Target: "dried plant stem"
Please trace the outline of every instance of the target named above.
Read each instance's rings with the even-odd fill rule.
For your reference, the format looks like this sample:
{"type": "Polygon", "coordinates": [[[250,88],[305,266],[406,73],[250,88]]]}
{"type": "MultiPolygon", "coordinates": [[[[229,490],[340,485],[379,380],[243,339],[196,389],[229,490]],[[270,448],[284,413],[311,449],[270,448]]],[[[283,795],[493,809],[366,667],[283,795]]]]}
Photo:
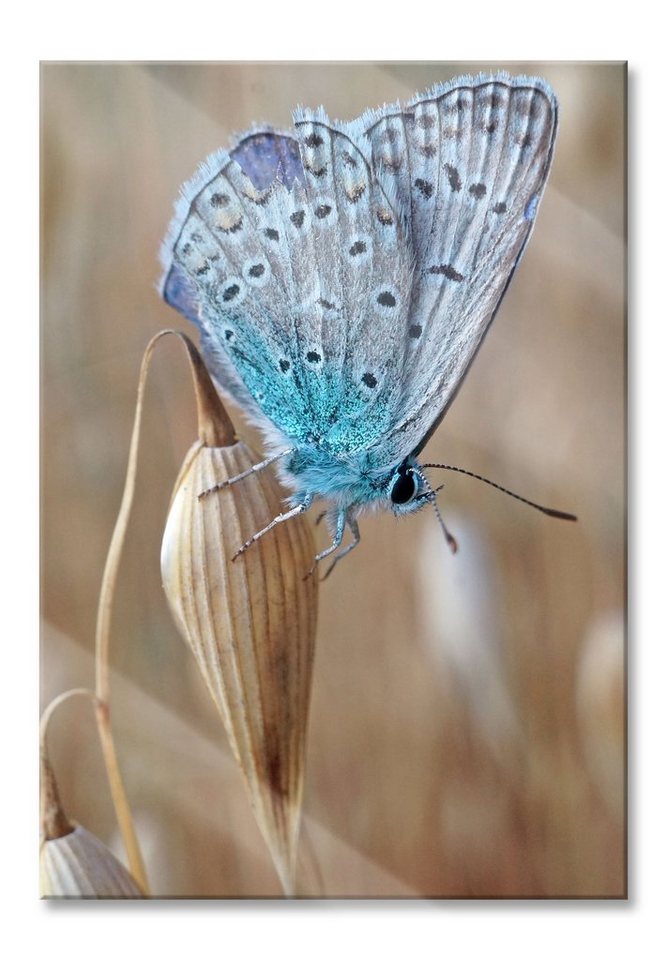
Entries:
{"type": "MultiPolygon", "coordinates": [[[[178,331],[164,330],[153,337],[145,349],[140,372],[137,400],[125,485],[118,515],[110,545],[101,585],[96,629],[95,682],[97,724],[113,802],[131,873],[144,893],[148,893],[147,877],[121,775],[112,734],[110,704],[109,654],[111,611],[122,550],[127,530],[135,489],[140,428],[148,367],[157,342],[165,335],[172,334],[180,338],[187,348],[197,391],[198,409],[217,402],[221,407],[218,395],[202,397],[196,370],[201,361],[198,352],[188,337],[178,331]]],[[[201,429],[201,440],[215,444],[219,441],[219,428],[209,418],[201,429]]],[[[224,419],[233,437],[233,429],[225,415],[224,419]]]]}
{"type": "Polygon", "coordinates": [[[40,750],[45,753],[46,747],[46,736],[49,723],[54,712],[65,701],[75,696],[83,696],[95,701],[95,694],[89,688],[73,688],[57,696],[48,704],[43,713],[40,722],[40,750]]]}
{"type": "Polygon", "coordinates": [[[143,894],[149,895],[149,891],[146,873],[130,809],[121,776],[112,735],[108,705],[98,700],[96,707],[96,716],[101,746],[114,807],[125,849],[131,874],[143,894]]]}

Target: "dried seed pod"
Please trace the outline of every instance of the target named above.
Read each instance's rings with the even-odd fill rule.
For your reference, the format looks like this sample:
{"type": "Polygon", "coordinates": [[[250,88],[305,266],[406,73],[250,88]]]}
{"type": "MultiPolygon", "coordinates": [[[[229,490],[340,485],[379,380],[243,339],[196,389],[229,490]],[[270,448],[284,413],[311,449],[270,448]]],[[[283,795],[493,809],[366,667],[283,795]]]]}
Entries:
{"type": "MultiPolygon", "coordinates": [[[[257,459],[243,442],[237,442],[231,429],[215,431],[229,445],[211,446],[196,443],[186,458],[175,489],[163,539],[161,560],[163,584],[174,618],[194,654],[223,721],[233,751],[245,779],[254,813],[271,853],[285,892],[292,893],[301,808],[306,734],[311,685],[317,605],[317,578],[303,578],[311,567],[315,550],[309,524],[301,516],[281,524],[232,561],[237,548],[284,509],[284,492],[269,468],[201,499],[199,494],[250,468],[257,459]]],[[[205,443],[215,420],[208,410],[207,432],[199,430],[205,443]]]]}
{"type": "Polygon", "coordinates": [[[79,825],[71,823],[66,816],[60,803],[55,777],[44,752],[42,758],[41,793],[41,812],[43,839],[40,851],[40,883],[42,896],[50,898],[142,898],[141,891],[127,870],[98,838],[79,825]]]}
{"type": "Polygon", "coordinates": [[[142,898],[142,893],[127,870],[98,838],[79,825],[75,825],[69,834],[43,841],[40,853],[40,875],[42,896],[50,898],[85,898],[94,899],[117,898],[142,898]]]}

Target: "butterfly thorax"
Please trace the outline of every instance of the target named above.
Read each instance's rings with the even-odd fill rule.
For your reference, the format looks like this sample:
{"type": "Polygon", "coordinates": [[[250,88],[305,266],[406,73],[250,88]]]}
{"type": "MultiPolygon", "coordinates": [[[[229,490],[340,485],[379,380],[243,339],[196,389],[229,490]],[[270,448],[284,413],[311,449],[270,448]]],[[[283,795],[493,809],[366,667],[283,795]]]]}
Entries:
{"type": "Polygon", "coordinates": [[[326,511],[334,518],[354,518],[365,509],[380,508],[390,509],[397,517],[417,511],[433,498],[433,493],[414,455],[410,455],[391,468],[376,466],[368,452],[360,451],[343,456],[337,455],[315,445],[301,445],[294,449],[279,468],[282,480],[294,490],[291,500],[293,508],[300,505],[307,508],[314,499],[326,499],[333,505],[333,512],[326,511]]]}
{"type": "Polygon", "coordinates": [[[342,508],[354,505],[362,506],[387,502],[387,491],[394,471],[374,467],[368,452],[363,450],[345,455],[336,455],[318,445],[299,445],[282,465],[281,474],[283,481],[295,491],[294,501],[298,502],[303,495],[325,498],[332,501],[342,508]]]}

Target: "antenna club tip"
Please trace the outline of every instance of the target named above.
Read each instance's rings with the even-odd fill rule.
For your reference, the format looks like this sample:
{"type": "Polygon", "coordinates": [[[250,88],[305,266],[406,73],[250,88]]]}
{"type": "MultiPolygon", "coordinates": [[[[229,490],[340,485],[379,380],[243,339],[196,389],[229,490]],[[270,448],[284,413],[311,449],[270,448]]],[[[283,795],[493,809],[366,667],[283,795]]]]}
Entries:
{"type": "Polygon", "coordinates": [[[565,512],[551,509],[546,511],[548,515],[555,518],[564,520],[572,522],[578,522],[578,516],[565,512]]]}

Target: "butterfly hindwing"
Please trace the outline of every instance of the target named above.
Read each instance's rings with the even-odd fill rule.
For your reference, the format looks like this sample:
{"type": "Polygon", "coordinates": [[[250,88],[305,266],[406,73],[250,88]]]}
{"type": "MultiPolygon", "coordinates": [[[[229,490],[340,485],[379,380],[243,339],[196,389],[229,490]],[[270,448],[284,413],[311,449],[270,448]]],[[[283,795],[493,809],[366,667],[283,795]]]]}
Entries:
{"type": "Polygon", "coordinates": [[[267,131],[255,131],[242,139],[231,154],[221,150],[208,159],[185,188],[161,253],[164,265],[163,296],[198,324],[202,331],[202,343],[210,366],[224,389],[231,393],[252,416],[278,417],[287,409],[296,422],[305,422],[308,411],[301,392],[292,379],[283,375],[291,366],[294,332],[287,306],[295,294],[285,267],[285,231],[274,199],[279,195],[287,206],[291,192],[298,188],[298,147],[293,138],[267,131]]]}
{"type": "Polygon", "coordinates": [[[289,188],[295,180],[303,180],[304,174],[297,142],[292,136],[271,130],[258,129],[241,137],[234,148],[230,152],[230,157],[235,160],[257,189],[266,189],[277,179],[289,188]]]}
{"type": "Polygon", "coordinates": [[[325,442],[331,451],[345,453],[368,445],[388,431],[400,389],[400,370],[411,277],[411,258],[400,224],[367,161],[352,141],[318,117],[302,112],[294,140],[278,149],[267,134],[250,134],[232,154],[216,154],[186,191],[182,211],[165,244],[165,297],[190,317],[195,307],[209,361],[220,382],[254,414],[258,408],[295,442],[325,442]],[[301,159],[301,169],[294,164],[297,149],[301,159]],[[188,296],[168,296],[183,289],[188,296]]]}

